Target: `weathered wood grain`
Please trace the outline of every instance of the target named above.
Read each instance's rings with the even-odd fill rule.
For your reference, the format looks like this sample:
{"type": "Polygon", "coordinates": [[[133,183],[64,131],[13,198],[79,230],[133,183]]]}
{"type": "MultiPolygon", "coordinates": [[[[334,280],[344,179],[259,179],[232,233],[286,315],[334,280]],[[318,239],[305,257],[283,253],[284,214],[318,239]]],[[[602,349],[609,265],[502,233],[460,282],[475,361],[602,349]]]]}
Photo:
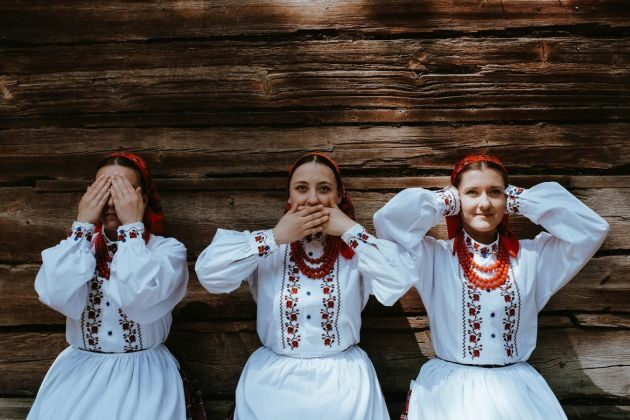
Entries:
{"type": "Polygon", "coordinates": [[[410,70],[419,75],[436,74],[520,75],[552,81],[571,80],[604,76],[627,76],[630,59],[629,38],[620,36],[599,38],[572,35],[555,37],[467,37],[422,39],[406,38],[380,39],[358,39],[336,38],[288,40],[267,39],[227,40],[196,40],[161,43],[117,43],[92,45],[12,46],[0,47],[0,52],[4,58],[0,64],[0,72],[6,79],[30,74],[96,72],[106,75],[111,71],[170,68],[218,68],[230,73],[244,67],[256,68],[267,72],[272,83],[274,73],[301,72],[321,70],[323,66],[330,71],[381,71],[410,70]]]}
{"type": "Polygon", "coordinates": [[[134,2],[133,7],[125,1],[113,1],[99,5],[86,1],[52,5],[44,1],[4,1],[0,18],[0,40],[14,40],[24,42],[59,42],[210,37],[216,36],[291,33],[302,31],[340,30],[390,34],[459,31],[470,32],[516,28],[580,25],[598,25],[595,29],[628,26],[628,10],[623,0],[581,0],[569,2],[504,0],[500,1],[455,1],[433,0],[420,3],[412,0],[384,1],[285,1],[279,2],[245,1],[237,2],[226,0],[210,2],[182,1],[134,2]]]}
{"type": "MultiPolygon", "coordinates": [[[[500,156],[513,173],[537,171],[547,174],[578,170],[618,170],[630,164],[630,155],[627,146],[628,123],[586,124],[489,125],[459,126],[352,127],[280,128],[244,128],[178,129],[170,128],[148,129],[28,129],[0,130],[0,182],[28,179],[91,179],[95,165],[108,152],[124,149],[138,153],[148,161],[156,178],[195,178],[215,175],[243,177],[248,174],[284,174],[291,162],[307,151],[326,151],[336,159],[345,172],[357,174],[367,171],[383,170],[399,175],[417,171],[439,171],[446,176],[456,161],[468,153],[491,153],[500,156]]],[[[270,189],[269,185],[261,184],[251,185],[255,189],[270,189]]],[[[371,175],[370,182],[386,182],[386,177],[381,181],[371,175]]],[[[277,181],[275,185],[285,185],[285,180],[277,181]]],[[[229,184],[229,178],[216,182],[229,184]]],[[[395,179],[403,187],[410,185],[395,179]]]]}
{"type": "MultiPolygon", "coordinates": [[[[520,75],[472,74],[419,74],[409,69],[381,70],[326,70],[273,72],[253,66],[236,66],[228,68],[167,68],[29,75],[6,79],[3,83],[11,98],[0,101],[0,115],[10,117],[3,120],[3,128],[10,126],[11,119],[32,117],[63,118],[73,115],[79,125],[83,115],[158,115],[184,111],[217,117],[226,111],[252,115],[261,125],[274,120],[273,114],[282,111],[287,122],[295,122],[287,111],[302,110],[313,113],[314,118],[330,118],[326,122],[349,122],[344,110],[366,110],[390,114],[390,118],[403,118],[405,122],[449,121],[496,120],[552,120],[558,118],[576,121],[588,119],[613,120],[628,118],[630,114],[630,92],[627,85],[627,77],[613,76],[556,81],[520,75]]],[[[362,119],[363,124],[371,121],[362,119]]]]}

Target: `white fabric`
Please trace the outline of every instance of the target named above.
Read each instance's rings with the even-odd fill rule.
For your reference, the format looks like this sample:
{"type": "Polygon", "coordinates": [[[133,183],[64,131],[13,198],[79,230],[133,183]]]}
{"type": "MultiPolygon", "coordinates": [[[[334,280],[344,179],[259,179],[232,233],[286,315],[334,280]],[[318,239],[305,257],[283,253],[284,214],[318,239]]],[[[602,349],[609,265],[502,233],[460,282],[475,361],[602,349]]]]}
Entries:
{"type": "Polygon", "coordinates": [[[432,359],[423,365],[417,379],[411,382],[411,392],[408,415],[408,420],[429,419],[464,419],[473,418],[477,419],[516,420],[553,420],[566,418],[561,406],[540,374],[528,364],[524,362],[501,368],[488,368],[458,365],[438,359],[432,359]]]}
{"type": "Polygon", "coordinates": [[[389,418],[384,399],[373,366],[366,353],[356,345],[343,352],[319,358],[297,358],[278,355],[266,347],[262,347],[252,354],[247,363],[240,378],[236,393],[236,403],[235,420],[263,419],[288,419],[297,418],[301,420],[344,419],[360,420],[383,419],[389,418]]]}
{"type": "MultiPolygon", "coordinates": [[[[547,229],[532,240],[520,240],[520,251],[516,258],[511,258],[511,267],[507,281],[502,287],[491,291],[478,290],[462,275],[457,258],[452,251],[453,240],[437,240],[426,235],[427,231],[440,221],[446,209],[444,195],[419,188],[408,189],[401,192],[374,215],[374,222],[378,237],[396,242],[411,253],[416,262],[413,276],[429,317],[433,345],[437,356],[442,359],[465,364],[505,364],[527,361],[535,347],[537,335],[537,315],[552,295],[569,281],[590,259],[602,243],[608,231],[608,223],[557,183],[543,183],[521,193],[511,204],[521,214],[547,229]]],[[[451,387],[445,387],[438,392],[445,398],[441,402],[416,396],[417,404],[422,406],[425,413],[440,413],[440,404],[453,404],[454,398],[451,387]]],[[[468,245],[477,263],[487,266],[496,260],[496,253],[492,251],[492,244],[482,253],[483,244],[476,244],[471,240],[468,245]]],[[[465,394],[463,404],[472,404],[493,392],[482,387],[473,394],[465,394]]],[[[423,386],[439,386],[445,378],[433,378],[427,383],[421,373],[417,381],[423,386]]],[[[505,394],[506,400],[524,397],[505,394]]],[[[514,382],[530,379],[512,376],[514,382]]],[[[505,417],[485,417],[493,420],[505,417]]],[[[504,382],[504,389],[510,389],[504,382]]],[[[455,365],[451,369],[461,369],[455,365]]]]}
{"type": "Polygon", "coordinates": [[[141,352],[111,354],[88,352],[70,346],[59,355],[49,370],[41,386],[37,397],[26,419],[59,420],[158,420],[185,419],[185,407],[183,387],[176,360],[163,344],[141,352]]]}
{"type": "MultiPolygon", "coordinates": [[[[167,338],[172,320],[171,311],[186,293],[188,278],[186,248],[175,239],[152,235],[146,245],[142,235],[144,228],[142,223],[120,226],[118,242],[107,241],[108,248],[118,247],[109,266],[111,275],[108,280],[96,274],[95,239],[100,233],[93,233],[94,225],[74,222],[69,238],[42,252],[43,263],[36,278],[35,287],[41,301],[66,316],[66,338],[71,347],[59,356],[64,362],[55,362],[47,376],[54,378],[77,375],[92,378],[90,382],[75,381],[73,391],[60,401],[56,401],[59,391],[56,387],[61,380],[46,380],[41,387],[28,418],[71,418],[65,417],[52,417],[48,409],[54,406],[61,411],[93,401],[106,395],[112,410],[123,410],[120,418],[137,418],[142,411],[133,411],[151,402],[151,398],[144,400],[144,395],[153,391],[147,384],[154,380],[159,390],[161,381],[168,381],[162,403],[176,411],[165,410],[163,417],[145,417],[171,419],[185,416],[185,406],[181,379],[175,361],[166,363],[168,350],[161,345],[167,338]],[[112,380],[108,368],[125,359],[125,365],[135,373],[112,380]],[[132,395],[137,397],[135,408],[129,406],[132,395]],[[138,357],[126,357],[126,352],[137,352],[138,357]],[[72,366],[73,373],[64,371],[68,366],[72,366]],[[169,416],[178,411],[181,416],[169,416]],[[124,399],[116,400],[126,392],[124,399]]],[[[90,419],[102,417],[79,416],[74,418],[90,419]]]]}
{"type": "MultiPolygon", "coordinates": [[[[342,240],[355,250],[356,255],[349,260],[339,256],[330,274],[323,279],[313,280],[302,274],[291,260],[289,245],[276,245],[270,231],[238,232],[219,229],[210,246],[201,253],[195,268],[201,284],[211,293],[225,293],[236,289],[246,280],[257,303],[257,332],[264,346],[280,358],[284,356],[303,359],[318,358],[310,362],[286,360],[278,363],[277,358],[265,357],[257,353],[251,357],[239,384],[237,396],[237,410],[265,404],[268,410],[280,410],[283,414],[284,393],[304,392],[305,397],[322,388],[333,406],[346,407],[352,403],[356,412],[366,413],[365,419],[389,418],[380,409],[384,404],[380,390],[369,382],[361,383],[358,393],[365,396],[357,401],[346,402],[340,381],[336,390],[322,369],[326,366],[336,365],[339,370],[336,374],[351,381],[363,374],[355,371],[358,364],[363,364],[362,370],[370,372],[369,378],[375,377],[372,366],[365,357],[356,359],[355,364],[337,363],[342,352],[360,342],[361,312],[371,293],[383,304],[390,305],[411,286],[410,277],[403,274],[410,270],[411,264],[399,247],[389,241],[379,240],[370,235],[358,224],[342,235],[342,240]],[[270,387],[283,383],[289,371],[299,379],[300,387],[293,390],[280,389],[271,394],[253,393],[246,390],[270,387]],[[249,384],[249,378],[255,378],[266,383],[249,384]],[[291,370],[278,369],[278,366],[292,366],[291,370]]],[[[321,257],[326,237],[322,235],[302,241],[306,254],[313,258],[321,257]]],[[[312,400],[307,404],[296,415],[302,417],[308,412],[314,418],[325,418],[331,407],[312,400]]],[[[243,418],[285,418],[279,415],[243,418]]],[[[334,416],[340,420],[357,418],[334,416]]]]}

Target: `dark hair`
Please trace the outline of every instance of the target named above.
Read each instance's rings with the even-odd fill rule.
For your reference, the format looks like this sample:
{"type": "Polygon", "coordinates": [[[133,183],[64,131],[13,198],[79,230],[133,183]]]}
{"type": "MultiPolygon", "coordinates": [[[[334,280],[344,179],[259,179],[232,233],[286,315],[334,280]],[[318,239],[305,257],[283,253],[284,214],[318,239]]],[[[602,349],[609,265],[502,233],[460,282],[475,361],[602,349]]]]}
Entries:
{"type": "Polygon", "coordinates": [[[340,174],[337,169],[332,162],[326,159],[322,158],[317,155],[310,155],[306,154],[295,162],[289,175],[288,183],[288,187],[290,187],[290,183],[293,176],[297,168],[307,163],[312,163],[322,164],[330,168],[334,174],[338,192],[342,192],[342,186],[343,186],[340,174]]]}
{"type": "Polygon", "coordinates": [[[126,167],[132,169],[136,174],[140,183],[142,193],[147,193],[147,187],[140,171],[136,165],[131,161],[121,156],[110,156],[103,159],[97,164],[96,171],[97,172],[103,167],[116,165],[126,167]]]}
{"type": "Polygon", "coordinates": [[[461,182],[461,178],[465,172],[473,170],[492,169],[496,170],[502,177],[504,182],[504,186],[507,186],[509,184],[508,179],[508,174],[504,171],[502,167],[493,162],[487,161],[476,161],[478,162],[473,162],[467,165],[456,175],[453,185],[457,188],[461,182]]]}

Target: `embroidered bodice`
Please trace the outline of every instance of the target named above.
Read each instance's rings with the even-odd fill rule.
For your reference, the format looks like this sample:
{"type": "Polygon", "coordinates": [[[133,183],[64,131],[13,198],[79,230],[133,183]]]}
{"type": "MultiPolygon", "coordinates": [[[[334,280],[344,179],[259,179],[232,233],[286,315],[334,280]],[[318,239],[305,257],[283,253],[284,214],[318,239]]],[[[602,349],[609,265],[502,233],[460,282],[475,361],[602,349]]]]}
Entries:
{"type": "Polygon", "coordinates": [[[171,310],[185,295],[188,278],[185,247],[176,240],[152,235],[147,244],[143,238],[144,227],[142,223],[121,226],[118,231],[118,241],[105,240],[111,260],[107,264],[110,273],[108,279],[97,269],[95,257],[95,239],[102,232],[94,233],[94,225],[75,222],[72,226],[69,236],[59,244],[42,252],[43,263],[36,278],[35,287],[41,301],[66,316],[66,337],[69,344],[85,350],[110,353],[137,351],[157,346],[165,341],[171,325],[171,310]]]}
{"type": "MultiPolygon", "coordinates": [[[[323,279],[311,279],[301,273],[292,257],[288,244],[276,245],[272,230],[252,232],[238,232],[219,229],[209,247],[204,250],[197,261],[195,269],[202,285],[212,293],[226,293],[235,289],[246,280],[257,303],[257,331],[263,344],[277,353],[298,357],[317,357],[342,351],[360,341],[361,312],[371,293],[383,304],[390,305],[412,285],[408,276],[403,275],[409,262],[404,260],[404,254],[394,243],[376,239],[357,224],[342,235],[342,240],[355,251],[355,256],[349,260],[339,255],[331,271],[323,279]]],[[[315,259],[323,255],[326,237],[322,235],[301,240],[307,257],[315,259]]]]}
{"type": "MultiPolygon", "coordinates": [[[[443,216],[454,215],[460,211],[456,190],[448,189],[433,192],[419,188],[406,189],[397,195],[374,215],[374,223],[379,237],[394,241],[412,254],[416,266],[411,274],[428,313],[433,343],[437,356],[443,359],[467,364],[505,364],[527,360],[535,347],[537,334],[537,315],[554,293],[568,282],[590,259],[606,237],[609,224],[557,183],[542,183],[528,190],[510,186],[506,191],[508,212],[522,215],[547,229],[531,240],[520,240],[520,249],[516,258],[510,258],[509,276],[502,286],[493,290],[478,289],[463,275],[457,256],[453,254],[453,240],[438,240],[426,235],[427,231],[439,222],[443,216]]],[[[498,242],[483,244],[476,242],[464,232],[465,243],[475,262],[484,266],[491,265],[497,258],[498,242]]]]}

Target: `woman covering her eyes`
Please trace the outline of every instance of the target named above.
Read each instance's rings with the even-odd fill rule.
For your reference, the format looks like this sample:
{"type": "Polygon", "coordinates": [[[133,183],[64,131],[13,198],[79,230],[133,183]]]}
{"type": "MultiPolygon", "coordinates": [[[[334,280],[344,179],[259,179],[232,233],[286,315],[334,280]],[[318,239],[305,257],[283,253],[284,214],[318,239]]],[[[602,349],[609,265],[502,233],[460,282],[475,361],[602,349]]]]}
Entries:
{"type": "Polygon", "coordinates": [[[417,289],[427,310],[436,357],[423,365],[416,380],[412,382],[404,419],[449,419],[478,418],[488,420],[521,419],[561,419],[566,417],[558,401],[541,375],[526,362],[535,348],[537,333],[537,315],[553,294],[567,283],[589,260],[604,241],[609,227],[604,220],[557,183],[547,181],[527,190],[508,185],[507,170],[496,157],[481,155],[471,155],[458,162],[451,175],[451,187],[435,192],[417,188],[403,190],[374,215],[374,222],[378,236],[398,243],[411,254],[415,261],[414,275],[417,289]],[[518,240],[509,227],[508,214],[520,214],[547,229],[532,240],[518,240]],[[425,234],[438,223],[446,215],[449,240],[437,240],[425,234]]]}
{"type": "Polygon", "coordinates": [[[389,419],[388,413],[373,366],[365,352],[359,348],[361,320],[361,312],[371,294],[384,304],[390,305],[411,286],[404,273],[409,270],[398,247],[391,242],[377,239],[355,222],[353,205],[345,192],[339,169],[334,161],[322,154],[312,153],[301,157],[289,170],[287,211],[273,229],[239,232],[219,229],[210,245],[200,256],[195,267],[200,282],[210,293],[226,293],[237,289],[242,282],[246,281],[257,304],[257,331],[263,346],[252,354],[243,370],[236,392],[235,418],[239,420],[299,418],[303,420],[389,419]]]}
{"type": "Polygon", "coordinates": [[[66,316],[66,338],[70,346],[59,355],[45,377],[27,419],[93,420],[183,419],[187,417],[184,389],[177,362],[164,344],[170,329],[172,308],[185,296],[188,278],[186,248],[177,240],[160,236],[164,229],[164,216],[145,161],[133,154],[113,153],[98,164],[95,180],[89,187],[79,203],[77,220],[73,223],[68,238],[41,253],[43,262],[35,282],[35,288],[42,302],[66,316]]]}

